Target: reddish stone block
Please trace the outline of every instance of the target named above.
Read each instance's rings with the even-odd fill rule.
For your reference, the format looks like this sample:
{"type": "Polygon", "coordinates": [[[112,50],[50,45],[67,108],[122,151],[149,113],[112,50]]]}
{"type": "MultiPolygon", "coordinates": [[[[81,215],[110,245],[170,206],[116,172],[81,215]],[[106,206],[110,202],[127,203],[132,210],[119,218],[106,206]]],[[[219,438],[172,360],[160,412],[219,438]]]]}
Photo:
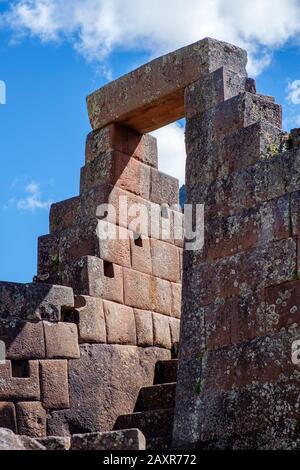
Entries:
{"type": "Polygon", "coordinates": [[[63,283],[66,285],[70,285],[73,287],[75,294],[98,297],[108,300],[123,303],[123,268],[115,264],[107,262],[95,257],[85,257],[70,265],[65,267],[65,270],[63,274],[63,283]]]}
{"type": "Polygon", "coordinates": [[[267,288],[265,292],[266,296],[266,328],[268,333],[274,333],[283,329],[294,328],[300,326],[300,281],[297,280],[281,284],[267,288]]]}
{"type": "Polygon", "coordinates": [[[172,345],[171,338],[169,323],[169,317],[157,313],[153,313],[153,324],[154,342],[154,346],[161,347],[167,349],[171,349],[172,345]]]}
{"type": "Polygon", "coordinates": [[[46,412],[42,406],[40,402],[20,402],[16,405],[18,428],[18,432],[20,435],[24,435],[38,438],[47,436],[46,428],[46,412]]]}
{"type": "Polygon", "coordinates": [[[38,361],[30,361],[26,364],[14,363],[14,368],[9,360],[4,364],[0,364],[0,374],[1,378],[0,391],[0,399],[5,401],[10,400],[40,400],[40,390],[39,369],[39,365],[38,361]],[[23,365],[27,366],[27,370],[24,370],[23,365]]]}
{"type": "Polygon", "coordinates": [[[113,344],[136,345],[136,330],[134,313],[132,308],[122,305],[111,302],[105,301],[104,300],[103,304],[105,316],[107,336],[107,341],[109,344],[113,344]]]}
{"type": "Polygon", "coordinates": [[[55,324],[47,322],[43,322],[44,326],[45,341],[46,349],[46,357],[50,359],[72,359],[80,357],[80,352],[78,342],[78,334],[77,325],[72,323],[59,323],[55,324]]]}
{"type": "Polygon", "coordinates": [[[116,151],[107,151],[98,158],[92,161],[82,168],[81,172],[80,191],[82,194],[100,183],[107,183],[133,193],[146,199],[149,199],[151,168],[143,163],[130,156],[116,151]]]}
{"type": "Polygon", "coordinates": [[[47,410],[52,410],[65,409],[70,408],[68,379],[68,362],[65,360],[47,360],[43,361],[40,361],[41,385],[41,399],[43,407],[47,410]]]}
{"type": "Polygon", "coordinates": [[[78,316],[78,327],[79,343],[106,343],[106,329],[104,313],[103,308],[103,303],[102,299],[85,296],[79,296],[75,298],[76,313],[78,316]]]}
{"type": "Polygon", "coordinates": [[[0,428],[10,429],[11,430],[15,433],[17,432],[16,421],[16,417],[15,406],[13,403],[9,402],[0,402],[0,428]]]}
{"type": "Polygon", "coordinates": [[[165,280],[158,277],[151,277],[151,287],[152,305],[152,309],[156,312],[168,315],[171,315],[172,311],[172,298],[171,283],[165,280]]]}
{"type": "Polygon", "coordinates": [[[151,169],[151,178],[150,201],[160,205],[165,204],[170,206],[179,204],[179,181],[175,178],[161,172],[155,169],[151,169]]]}
{"type": "Polygon", "coordinates": [[[171,316],[176,318],[180,318],[181,316],[181,302],[182,286],[181,284],[173,283],[171,284],[172,298],[172,305],[171,316]]]}
{"type": "Polygon", "coordinates": [[[150,243],[150,239],[143,235],[133,234],[130,241],[131,249],[131,257],[132,267],[134,270],[142,272],[146,274],[152,274],[152,263],[150,243]]]}
{"type": "Polygon", "coordinates": [[[34,323],[14,319],[9,320],[0,320],[0,339],[6,344],[6,358],[8,359],[21,360],[45,358],[45,348],[42,322],[34,323]]]}
{"type": "Polygon", "coordinates": [[[143,310],[152,310],[152,290],[151,276],[141,273],[137,271],[124,268],[124,286],[125,304],[130,306],[136,308],[143,310]]]}
{"type": "Polygon", "coordinates": [[[131,258],[130,243],[131,234],[129,231],[122,227],[117,226],[105,221],[99,220],[98,222],[97,233],[99,240],[99,254],[100,258],[106,261],[126,267],[131,267],[131,258]]]}
{"type": "Polygon", "coordinates": [[[152,312],[141,310],[134,309],[136,327],[137,337],[137,345],[141,347],[146,347],[153,346],[153,323],[152,312]]]}
{"type": "Polygon", "coordinates": [[[153,271],[153,275],[173,282],[179,282],[180,280],[179,253],[179,249],[171,244],[157,240],[151,239],[151,250],[153,271]]]}

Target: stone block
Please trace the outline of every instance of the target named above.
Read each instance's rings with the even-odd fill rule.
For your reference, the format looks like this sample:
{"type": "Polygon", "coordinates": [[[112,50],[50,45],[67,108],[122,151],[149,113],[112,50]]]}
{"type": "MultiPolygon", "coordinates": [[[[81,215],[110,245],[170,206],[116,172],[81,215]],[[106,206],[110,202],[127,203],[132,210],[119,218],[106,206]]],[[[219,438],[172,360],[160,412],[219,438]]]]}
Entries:
{"type": "Polygon", "coordinates": [[[151,276],[141,273],[137,271],[124,268],[124,286],[125,304],[138,309],[145,310],[152,310],[152,280],[151,276]]]}
{"type": "Polygon", "coordinates": [[[102,299],[92,297],[84,296],[79,296],[75,298],[75,302],[76,312],[78,316],[78,327],[79,343],[106,343],[106,329],[104,313],[103,308],[103,303],[102,299]]]}
{"type": "Polygon", "coordinates": [[[9,359],[19,360],[42,359],[45,357],[45,348],[42,322],[34,323],[24,321],[12,318],[11,320],[0,320],[0,339],[6,344],[6,358],[9,359]]]}
{"type": "Polygon", "coordinates": [[[49,437],[39,438],[35,439],[38,443],[42,445],[47,451],[65,451],[70,450],[71,444],[71,438],[67,437],[47,436],[49,437]]]}
{"type": "Polygon", "coordinates": [[[97,158],[101,157],[101,154],[110,150],[115,150],[133,157],[148,165],[158,168],[158,160],[157,141],[153,136],[149,135],[141,134],[127,127],[117,124],[112,124],[97,131],[93,131],[87,136],[86,147],[86,163],[89,163],[97,158]]]}
{"type": "Polygon", "coordinates": [[[137,271],[147,274],[152,274],[152,262],[150,244],[150,239],[143,235],[139,234],[135,234],[130,240],[131,250],[131,258],[132,268],[137,271]]]}
{"type": "Polygon", "coordinates": [[[176,318],[169,318],[170,331],[171,337],[171,342],[172,346],[177,343],[179,343],[180,337],[180,320],[179,320],[176,318]]]}
{"type": "Polygon", "coordinates": [[[42,437],[46,437],[46,412],[42,406],[41,402],[20,402],[16,405],[18,428],[18,434],[38,438],[42,437]]]}
{"type": "Polygon", "coordinates": [[[165,280],[158,277],[151,277],[151,286],[152,306],[153,310],[160,313],[167,315],[171,315],[172,311],[172,302],[171,283],[165,280]]]}
{"type": "Polygon", "coordinates": [[[123,269],[122,267],[112,263],[106,262],[98,258],[89,256],[82,258],[76,262],[66,267],[63,276],[63,280],[64,284],[72,286],[76,295],[81,295],[97,297],[123,304],[123,269]]]}
{"type": "Polygon", "coordinates": [[[12,430],[1,428],[0,431],[0,451],[37,451],[46,450],[44,446],[38,443],[36,439],[25,436],[15,435],[12,430]]]}
{"type": "Polygon", "coordinates": [[[50,321],[59,321],[61,316],[62,309],[74,307],[74,301],[72,289],[66,287],[43,284],[20,284],[14,283],[0,282],[0,297],[1,301],[0,308],[0,315],[1,319],[6,319],[17,318],[21,320],[39,321],[43,319],[50,321]]]}
{"type": "Polygon", "coordinates": [[[80,354],[78,342],[78,334],[77,325],[72,323],[59,323],[55,324],[47,322],[44,322],[45,345],[46,347],[46,357],[50,359],[69,359],[78,358],[80,354]]]}
{"type": "Polygon", "coordinates": [[[155,169],[151,169],[151,178],[150,201],[155,203],[161,205],[165,204],[170,206],[179,204],[179,181],[175,178],[159,171],[155,169]]]}
{"type": "Polygon", "coordinates": [[[12,431],[16,433],[17,432],[16,421],[16,416],[15,407],[14,403],[10,402],[0,402],[0,428],[10,429],[12,431]]]}
{"type": "Polygon", "coordinates": [[[151,238],[151,251],[152,261],[153,275],[173,282],[179,282],[180,280],[179,253],[179,249],[175,246],[165,242],[159,241],[151,238]]]}
{"type": "Polygon", "coordinates": [[[122,227],[117,226],[105,221],[99,220],[98,222],[97,233],[99,240],[99,254],[100,258],[106,261],[126,267],[131,267],[131,261],[130,240],[132,236],[129,231],[122,227]]]}
{"type": "Polygon", "coordinates": [[[143,163],[130,156],[116,151],[111,150],[101,154],[101,156],[87,164],[82,168],[81,173],[80,191],[83,193],[98,185],[100,183],[107,183],[133,193],[146,199],[149,199],[151,168],[143,163]]]}
{"type": "Polygon", "coordinates": [[[134,313],[132,308],[112,302],[104,301],[103,305],[105,316],[107,336],[107,341],[109,344],[113,344],[136,345],[136,330],[134,313]]]}
{"type": "Polygon", "coordinates": [[[68,372],[68,364],[66,360],[46,360],[44,361],[40,361],[41,387],[41,399],[43,407],[47,410],[56,410],[69,408],[70,404],[69,399],[68,372]]]}
{"type": "Polygon", "coordinates": [[[182,289],[182,285],[177,283],[171,283],[172,301],[171,317],[180,318],[181,316],[181,299],[182,289]]]}
{"type": "MultiPolygon", "coordinates": [[[[27,365],[27,370],[23,375],[15,372],[10,361],[6,361],[6,364],[0,364],[0,374],[1,378],[0,385],[0,400],[40,400],[40,391],[39,368],[39,361],[29,361],[27,365]]],[[[18,362],[16,365],[18,369],[18,362]]]]}
{"type": "Polygon", "coordinates": [[[164,348],[169,349],[172,347],[170,330],[169,323],[169,319],[167,316],[156,313],[153,313],[153,324],[154,340],[154,344],[155,346],[164,348]]]}
{"type": "Polygon", "coordinates": [[[78,434],[72,436],[72,450],[89,451],[105,451],[109,450],[116,451],[121,451],[146,450],[146,441],[144,435],[137,429],[130,429],[128,430],[115,431],[104,433],[78,434]]]}
{"type": "Polygon", "coordinates": [[[146,133],[168,124],[184,117],[184,92],[185,88],[207,74],[223,66],[227,67],[232,70],[245,75],[246,56],[245,52],[228,44],[207,38],[190,46],[186,47],[153,61],[98,90],[87,98],[88,111],[91,123],[93,129],[99,129],[113,122],[119,122],[140,132],[146,133]]]}
{"type": "Polygon", "coordinates": [[[148,311],[134,309],[135,317],[136,328],[137,338],[137,345],[141,347],[146,347],[153,346],[153,323],[152,312],[148,311]]]}

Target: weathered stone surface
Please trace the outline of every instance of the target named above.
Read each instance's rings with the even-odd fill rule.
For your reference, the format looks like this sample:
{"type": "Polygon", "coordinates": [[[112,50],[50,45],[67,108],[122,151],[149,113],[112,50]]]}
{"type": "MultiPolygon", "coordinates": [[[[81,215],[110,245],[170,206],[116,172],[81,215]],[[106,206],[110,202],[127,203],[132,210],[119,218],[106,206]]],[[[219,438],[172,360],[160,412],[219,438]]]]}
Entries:
{"type": "Polygon", "coordinates": [[[3,450],[12,451],[17,450],[15,451],[34,450],[46,450],[44,446],[37,442],[36,440],[26,436],[20,436],[15,434],[10,430],[1,428],[0,431],[0,450],[3,451],[3,450]]]}
{"type": "Polygon", "coordinates": [[[81,193],[87,191],[101,183],[107,183],[133,193],[146,199],[149,199],[150,190],[151,168],[143,163],[128,155],[115,151],[108,151],[84,166],[81,171],[80,190],[81,193]]]}
{"type": "Polygon", "coordinates": [[[171,338],[171,342],[172,346],[180,342],[180,322],[178,319],[174,318],[169,318],[169,322],[171,338]]]}
{"type": "Polygon", "coordinates": [[[99,129],[113,122],[120,122],[141,132],[148,132],[163,126],[184,117],[184,91],[186,87],[208,73],[225,65],[232,70],[245,75],[246,53],[242,50],[228,44],[206,38],[199,42],[157,59],[100,89],[88,97],[87,102],[92,129],[99,129]]]}
{"type": "Polygon", "coordinates": [[[155,169],[151,169],[151,178],[150,201],[160,205],[165,204],[170,206],[179,204],[179,181],[175,178],[159,171],[155,169]]]}
{"type": "Polygon", "coordinates": [[[179,249],[176,247],[168,243],[152,239],[151,240],[151,251],[153,271],[153,275],[173,282],[179,282],[180,278],[179,257],[179,249]]]}
{"type": "Polygon", "coordinates": [[[152,310],[151,282],[151,276],[141,273],[137,271],[124,268],[124,284],[125,304],[130,306],[136,308],[143,310],[152,310]]]}
{"type": "Polygon", "coordinates": [[[159,277],[151,277],[151,289],[152,305],[152,309],[156,312],[161,313],[167,315],[171,315],[172,311],[172,299],[171,284],[170,282],[159,277]]]}
{"type": "Polygon", "coordinates": [[[105,221],[99,220],[97,228],[97,235],[99,239],[99,257],[104,260],[122,266],[131,268],[132,263],[131,247],[130,245],[133,234],[124,228],[117,226],[105,221]]]}
{"type": "Polygon", "coordinates": [[[16,404],[17,417],[18,429],[18,433],[22,435],[26,435],[32,437],[46,437],[46,412],[42,406],[40,402],[20,402],[16,404]]]}
{"type": "Polygon", "coordinates": [[[45,358],[45,349],[43,329],[43,322],[35,323],[23,321],[13,318],[9,320],[0,320],[0,339],[6,344],[6,358],[16,360],[41,359],[45,358]]]}
{"type": "Polygon", "coordinates": [[[146,441],[144,435],[137,429],[129,429],[130,430],[108,432],[106,433],[77,434],[72,436],[72,450],[91,451],[124,450],[128,451],[137,450],[146,450],[146,441]]]}
{"type": "Polygon", "coordinates": [[[5,364],[0,364],[0,399],[5,401],[10,400],[40,400],[40,391],[39,368],[39,361],[28,361],[28,373],[23,377],[13,377],[12,372],[12,366],[10,361],[6,361],[5,364]]]}
{"type": "Polygon", "coordinates": [[[47,360],[43,361],[40,361],[41,393],[42,406],[47,410],[56,410],[69,408],[68,377],[68,364],[66,360],[47,360]]]}
{"type": "Polygon", "coordinates": [[[153,325],[154,341],[154,345],[158,347],[169,349],[171,349],[172,345],[171,338],[169,322],[169,318],[167,316],[156,313],[153,313],[153,325]]]}
{"type": "Polygon", "coordinates": [[[148,311],[134,309],[135,317],[136,328],[137,338],[137,345],[142,347],[153,346],[153,323],[152,312],[148,311]]]}
{"type": "Polygon", "coordinates": [[[63,274],[63,283],[72,286],[76,295],[81,295],[99,297],[108,300],[123,303],[123,267],[110,263],[106,264],[103,260],[95,257],[88,256],[80,259],[76,262],[65,267],[65,270],[63,274]]]}
{"type": "Polygon", "coordinates": [[[67,359],[78,358],[80,354],[78,342],[78,334],[77,325],[72,323],[59,323],[55,324],[48,322],[44,322],[45,343],[46,347],[46,354],[47,358],[52,359],[67,359]]]}
{"type": "Polygon", "coordinates": [[[86,163],[89,163],[97,158],[100,158],[103,153],[111,150],[115,150],[133,157],[148,165],[158,168],[158,157],[157,142],[156,138],[150,135],[140,134],[129,128],[118,124],[112,124],[97,131],[93,131],[88,135],[86,145],[86,163]]]}
{"type": "Polygon", "coordinates": [[[0,428],[10,429],[11,431],[16,432],[17,427],[16,426],[16,418],[15,405],[11,402],[0,402],[0,428]]]}
{"type": "Polygon", "coordinates": [[[104,301],[103,305],[105,316],[106,327],[107,337],[107,343],[113,344],[136,345],[137,342],[136,337],[136,333],[135,318],[134,313],[132,308],[112,302],[104,301]]]}
{"type": "Polygon", "coordinates": [[[50,321],[59,321],[61,317],[61,309],[73,307],[74,303],[73,293],[71,289],[66,287],[43,284],[21,284],[0,282],[0,319],[7,319],[16,318],[23,320],[38,321],[44,319],[50,321]]]}
{"type": "Polygon", "coordinates": [[[49,436],[51,437],[39,438],[35,439],[35,441],[42,445],[47,451],[66,451],[70,449],[71,445],[71,439],[67,437],[61,437],[49,436]]]}
{"type": "Polygon", "coordinates": [[[181,296],[182,288],[181,284],[176,283],[172,283],[171,285],[172,299],[172,303],[171,316],[175,317],[176,318],[180,318],[181,316],[181,296]]]}
{"type": "Polygon", "coordinates": [[[78,327],[79,343],[106,343],[106,329],[104,312],[103,307],[103,303],[102,299],[92,297],[84,296],[77,296],[75,299],[76,312],[78,316],[78,327]]]}
{"type": "Polygon", "coordinates": [[[132,237],[130,241],[131,247],[131,255],[132,269],[142,272],[146,274],[152,274],[152,262],[150,244],[150,239],[142,235],[138,237],[132,237]]]}
{"type": "Polygon", "coordinates": [[[280,284],[276,286],[272,286],[266,289],[266,331],[269,333],[274,333],[283,329],[295,328],[300,325],[299,309],[300,291],[300,280],[280,284]]]}
{"type": "Polygon", "coordinates": [[[52,412],[48,422],[48,435],[63,435],[104,431],[110,431],[119,415],[129,413],[133,411],[139,391],[141,387],[151,385],[153,381],[155,364],[158,360],[165,360],[170,359],[170,352],[166,350],[157,348],[148,348],[144,349],[131,346],[103,345],[86,345],[81,347],[81,359],[69,361],[69,376],[71,411],[64,411],[52,412]]]}

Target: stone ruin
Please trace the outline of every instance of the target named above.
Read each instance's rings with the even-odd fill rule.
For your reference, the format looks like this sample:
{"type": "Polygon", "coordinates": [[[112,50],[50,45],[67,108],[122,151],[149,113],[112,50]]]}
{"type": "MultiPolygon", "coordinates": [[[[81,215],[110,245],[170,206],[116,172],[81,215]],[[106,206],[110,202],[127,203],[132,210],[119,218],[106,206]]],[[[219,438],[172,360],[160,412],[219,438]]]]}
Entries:
{"type": "Polygon", "coordinates": [[[299,369],[291,361],[292,341],[300,339],[299,312],[298,231],[300,227],[300,134],[296,129],[289,135],[282,131],[281,107],[270,97],[257,94],[254,80],[247,78],[245,50],[211,39],[204,40],[158,59],[111,83],[89,96],[87,102],[92,131],[87,137],[85,165],[81,170],[80,195],[52,206],[50,213],[50,234],[38,239],[38,272],[32,284],[0,283],[0,339],[7,352],[0,365],[0,429],[0,444],[5,439],[17,448],[101,449],[240,448],[299,448],[299,369]],[[187,204],[205,204],[205,246],[195,251],[185,250],[182,263],[183,241],[181,230],[184,217],[178,203],[179,186],[177,180],[158,171],[157,141],[147,133],[184,117],[186,121],[187,168],[186,173],[187,204]],[[137,223],[136,213],[126,213],[120,199],[132,207],[144,207],[137,223]],[[181,311],[182,315],[179,355],[177,360],[181,311]]]}

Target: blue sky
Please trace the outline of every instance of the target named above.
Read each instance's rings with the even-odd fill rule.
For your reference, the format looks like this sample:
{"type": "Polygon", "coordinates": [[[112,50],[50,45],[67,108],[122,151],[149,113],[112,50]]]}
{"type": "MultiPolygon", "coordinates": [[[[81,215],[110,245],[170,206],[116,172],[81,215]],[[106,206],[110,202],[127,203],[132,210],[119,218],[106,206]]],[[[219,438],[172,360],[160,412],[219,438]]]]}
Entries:
{"type": "MultiPolygon", "coordinates": [[[[84,98],[92,91],[149,59],[208,35],[235,43],[247,48],[250,54],[249,73],[256,76],[259,92],[272,95],[284,106],[284,122],[286,129],[300,126],[300,2],[294,0],[282,2],[263,0],[251,2],[252,12],[234,0],[225,1],[221,0],[190,1],[194,6],[193,17],[187,15],[186,2],[164,0],[163,4],[153,0],[150,6],[148,1],[90,0],[24,0],[20,1],[0,1],[0,80],[5,81],[7,88],[7,105],[0,105],[0,150],[2,165],[0,176],[0,213],[1,219],[0,242],[0,280],[27,282],[31,280],[36,271],[36,255],[37,237],[48,232],[49,204],[78,194],[80,168],[84,162],[85,137],[90,130],[84,98]],[[203,8],[209,4],[211,13],[203,15],[203,8]],[[126,2],[126,11],[121,10],[126,2]]],[[[183,178],[184,153],[183,130],[175,124],[158,132],[160,147],[160,165],[162,169],[183,178]]]]}

